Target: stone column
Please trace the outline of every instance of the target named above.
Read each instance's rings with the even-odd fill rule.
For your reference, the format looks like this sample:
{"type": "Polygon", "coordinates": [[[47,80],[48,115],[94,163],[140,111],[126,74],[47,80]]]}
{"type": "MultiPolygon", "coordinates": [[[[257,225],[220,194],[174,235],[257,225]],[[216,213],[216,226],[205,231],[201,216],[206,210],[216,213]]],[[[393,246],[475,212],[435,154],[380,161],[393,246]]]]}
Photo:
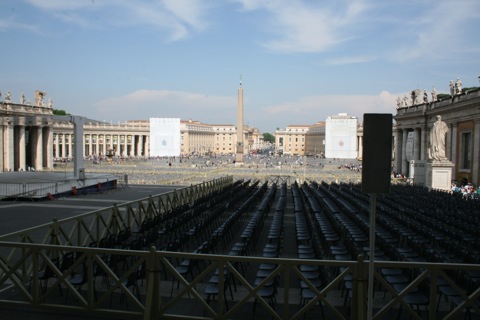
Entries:
{"type": "MultiPolygon", "coordinates": [[[[69,139],[68,148],[68,157],[72,158],[73,156],[73,151],[72,153],[73,147],[73,140],[74,136],[70,134],[68,134],[69,139]]],[[[65,142],[64,143],[65,145],[65,142]]]]}
{"type": "Polygon", "coordinates": [[[118,155],[118,156],[122,156],[121,155],[120,151],[121,153],[120,142],[121,137],[118,133],[117,137],[117,141],[116,152],[118,155]]]}
{"type": "Polygon", "coordinates": [[[4,127],[4,139],[3,143],[4,147],[3,153],[4,151],[4,171],[13,171],[14,169],[14,154],[12,151],[14,150],[13,145],[14,147],[14,126],[10,124],[9,124],[5,126],[4,127]]]}
{"type": "Polygon", "coordinates": [[[95,141],[95,152],[97,156],[101,154],[99,153],[102,153],[99,147],[100,136],[97,132],[97,139],[95,141]]]}
{"type": "Polygon", "coordinates": [[[128,145],[127,134],[124,134],[124,150],[123,154],[127,157],[129,156],[128,151],[128,145]]]}
{"type": "Polygon", "coordinates": [[[397,129],[395,137],[396,141],[395,146],[395,171],[400,172],[401,170],[402,147],[403,143],[402,145],[403,130],[401,129],[397,129]]]}
{"type": "Polygon", "coordinates": [[[403,131],[402,138],[402,143],[401,162],[401,171],[402,175],[406,175],[408,171],[408,164],[406,158],[406,149],[408,134],[408,130],[404,129],[403,131]]]}
{"type": "Polygon", "coordinates": [[[60,139],[59,142],[58,141],[59,145],[58,157],[62,158],[65,157],[66,157],[67,152],[66,148],[66,144],[65,139],[66,139],[65,134],[58,134],[57,137],[58,140],[60,136],[62,137],[61,150],[60,152],[60,139]]]}
{"type": "Polygon", "coordinates": [[[473,137],[472,161],[472,182],[476,185],[478,186],[479,181],[480,177],[479,169],[480,163],[479,159],[480,155],[480,121],[477,119],[474,124],[473,137]]]}
{"type": "Polygon", "coordinates": [[[358,158],[361,159],[363,158],[363,136],[359,136],[358,139],[358,158]]]}
{"type": "Polygon", "coordinates": [[[21,170],[26,170],[26,153],[25,132],[25,126],[21,125],[19,126],[18,127],[18,158],[19,156],[18,162],[19,166],[18,170],[23,169],[21,170]]]}
{"type": "Polygon", "coordinates": [[[146,157],[150,157],[150,146],[149,135],[146,135],[144,141],[145,141],[144,146],[144,154],[146,157]]]}
{"type": "MultiPolygon", "coordinates": [[[[87,149],[88,150],[87,153],[89,153],[84,155],[86,156],[90,156],[92,153],[92,136],[90,133],[90,137],[87,149]]],[[[84,142],[85,140],[85,134],[84,136],[84,142]]],[[[84,149],[86,148],[81,148],[84,149]]]]}
{"type": "Polygon", "coordinates": [[[447,143],[447,151],[446,149],[447,158],[454,163],[458,165],[457,152],[457,134],[458,130],[457,124],[454,124],[450,126],[449,131],[447,134],[446,145],[447,143]],[[449,153],[451,157],[448,157],[449,153]]]}
{"type": "Polygon", "coordinates": [[[103,138],[102,142],[103,140],[102,149],[102,153],[104,157],[107,153],[106,139],[106,135],[104,132],[102,135],[103,138]]]}
{"type": "Polygon", "coordinates": [[[139,135],[135,135],[136,139],[136,152],[135,156],[140,157],[141,155],[141,137],[143,136],[139,135]]]}
{"type": "Polygon", "coordinates": [[[46,152],[45,159],[45,164],[47,168],[53,168],[53,132],[52,127],[46,127],[45,152],[46,152]]]}
{"type": "MultiPolygon", "coordinates": [[[[0,172],[3,172],[4,170],[4,150],[0,150],[0,172]]],[[[0,123],[0,141],[2,144],[3,147],[4,145],[4,127],[2,123],[0,123]]]]}
{"type": "Polygon", "coordinates": [[[420,136],[420,128],[415,128],[414,131],[414,141],[413,160],[420,160],[421,139],[420,136]]]}
{"type": "Polygon", "coordinates": [[[428,153],[427,135],[427,130],[423,129],[421,129],[421,145],[420,160],[427,160],[428,158],[427,151],[428,153]]]}
{"type": "Polygon", "coordinates": [[[33,162],[36,171],[41,171],[43,168],[43,127],[41,126],[37,126],[39,127],[35,127],[36,131],[36,137],[34,145],[35,151],[35,157],[33,162]]]}
{"type": "Polygon", "coordinates": [[[58,158],[59,156],[59,138],[60,134],[56,133],[54,141],[55,140],[54,144],[55,148],[54,153],[54,158],[58,158]]]}

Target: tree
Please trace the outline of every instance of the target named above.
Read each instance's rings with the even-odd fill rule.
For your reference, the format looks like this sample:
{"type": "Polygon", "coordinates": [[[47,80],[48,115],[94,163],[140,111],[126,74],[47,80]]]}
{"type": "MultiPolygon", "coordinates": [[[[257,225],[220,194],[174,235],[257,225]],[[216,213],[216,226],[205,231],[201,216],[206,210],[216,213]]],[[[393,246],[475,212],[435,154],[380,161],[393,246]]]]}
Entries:
{"type": "Polygon", "coordinates": [[[275,136],[269,133],[264,133],[263,136],[265,142],[268,142],[275,143],[275,136]]]}
{"type": "Polygon", "coordinates": [[[64,110],[58,109],[53,109],[53,114],[56,115],[71,115],[64,110]]]}

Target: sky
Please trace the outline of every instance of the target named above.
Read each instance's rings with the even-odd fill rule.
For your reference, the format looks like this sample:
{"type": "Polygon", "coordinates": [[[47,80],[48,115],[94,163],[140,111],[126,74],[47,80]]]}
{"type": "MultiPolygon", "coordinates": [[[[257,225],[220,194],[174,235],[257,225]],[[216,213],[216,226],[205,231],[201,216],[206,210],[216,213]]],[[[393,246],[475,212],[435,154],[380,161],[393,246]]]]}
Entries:
{"type": "Polygon", "coordinates": [[[464,87],[480,86],[480,0],[330,0],[24,0],[1,0],[0,5],[0,89],[2,101],[9,90],[13,101],[18,102],[22,93],[33,102],[35,90],[45,91],[56,109],[61,109],[71,114],[114,123],[160,117],[199,121],[210,124],[236,124],[238,87],[241,81],[244,92],[244,123],[263,132],[273,133],[290,125],[310,125],[342,112],[356,117],[362,122],[364,113],[396,113],[396,98],[416,89],[431,91],[435,85],[437,93],[449,93],[449,80],[461,79],[464,87]]]}

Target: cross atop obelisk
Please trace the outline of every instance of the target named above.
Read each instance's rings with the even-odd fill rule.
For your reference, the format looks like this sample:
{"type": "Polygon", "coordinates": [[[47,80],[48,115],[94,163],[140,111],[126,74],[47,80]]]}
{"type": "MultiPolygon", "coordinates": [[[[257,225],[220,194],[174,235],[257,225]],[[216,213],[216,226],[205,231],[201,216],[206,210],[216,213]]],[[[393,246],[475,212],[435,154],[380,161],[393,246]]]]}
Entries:
{"type": "Polygon", "coordinates": [[[243,122],[243,94],[242,81],[240,76],[240,82],[238,92],[238,99],[237,122],[237,139],[236,152],[236,156],[235,160],[237,164],[245,162],[244,161],[244,145],[243,122]]]}

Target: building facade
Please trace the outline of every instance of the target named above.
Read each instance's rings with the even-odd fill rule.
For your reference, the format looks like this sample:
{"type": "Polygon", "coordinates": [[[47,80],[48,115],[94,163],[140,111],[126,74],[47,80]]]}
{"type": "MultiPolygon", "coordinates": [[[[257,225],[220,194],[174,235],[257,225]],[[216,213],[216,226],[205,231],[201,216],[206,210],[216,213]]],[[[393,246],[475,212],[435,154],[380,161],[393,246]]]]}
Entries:
{"type": "MultiPolygon", "coordinates": [[[[50,102],[46,107],[44,101],[45,93],[37,91],[34,106],[30,102],[16,103],[12,102],[9,93],[5,96],[5,101],[0,101],[0,172],[11,171],[42,170],[46,168],[53,168],[54,161],[63,161],[73,158],[74,142],[74,126],[67,116],[55,116],[50,102]]],[[[87,119],[83,127],[83,138],[82,157],[104,157],[108,155],[113,155],[119,157],[150,157],[150,120],[132,120],[116,124],[87,119]]],[[[191,120],[181,120],[180,125],[181,147],[181,155],[193,155],[198,156],[209,155],[232,154],[236,153],[237,135],[237,128],[233,125],[207,124],[191,120]]],[[[263,148],[263,137],[258,129],[243,125],[244,154],[263,148]]]]}
{"type": "Polygon", "coordinates": [[[304,156],[313,156],[335,158],[350,159],[361,158],[363,131],[356,118],[345,114],[328,117],[325,121],[321,121],[311,125],[289,125],[283,130],[275,130],[275,149],[277,154],[304,156]]]}
{"type": "Polygon", "coordinates": [[[309,125],[288,125],[285,130],[275,130],[275,150],[276,154],[282,155],[297,155],[301,156],[305,155],[305,145],[306,135],[309,130],[311,126],[309,125]]]}
{"type": "Polygon", "coordinates": [[[394,118],[396,122],[395,136],[395,170],[406,176],[412,176],[417,164],[421,165],[429,160],[428,153],[429,147],[429,135],[437,116],[441,116],[441,120],[449,126],[446,135],[446,156],[454,165],[452,175],[455,180],[465,180],[478,185],[480,177],[479,169],[480,149],[480,103],[480,92],[478,88],[466,92],[454,93],[451,97],[438,101],[434,100],[420,104],[415,104],[408,106],[404,104],[399,104],[394,118]]]}
{"type": "Polygon", "coordinates": [[[305,136],[305,156],[324,157],[325,155],[325,121],[321,121],[316,123],[310,127],[305,136]]]}
{"type": "Polygon", "coordinates": [[[35,104],[13,103],[8,91],[4,101],[0,101],[0,171],[11,171],[40,170],[45,167],[53,167],[53,122],[52,117],[53,111],[51,107],[44,105],[43,100],[44,93],[37,90],[35,104]]]}

